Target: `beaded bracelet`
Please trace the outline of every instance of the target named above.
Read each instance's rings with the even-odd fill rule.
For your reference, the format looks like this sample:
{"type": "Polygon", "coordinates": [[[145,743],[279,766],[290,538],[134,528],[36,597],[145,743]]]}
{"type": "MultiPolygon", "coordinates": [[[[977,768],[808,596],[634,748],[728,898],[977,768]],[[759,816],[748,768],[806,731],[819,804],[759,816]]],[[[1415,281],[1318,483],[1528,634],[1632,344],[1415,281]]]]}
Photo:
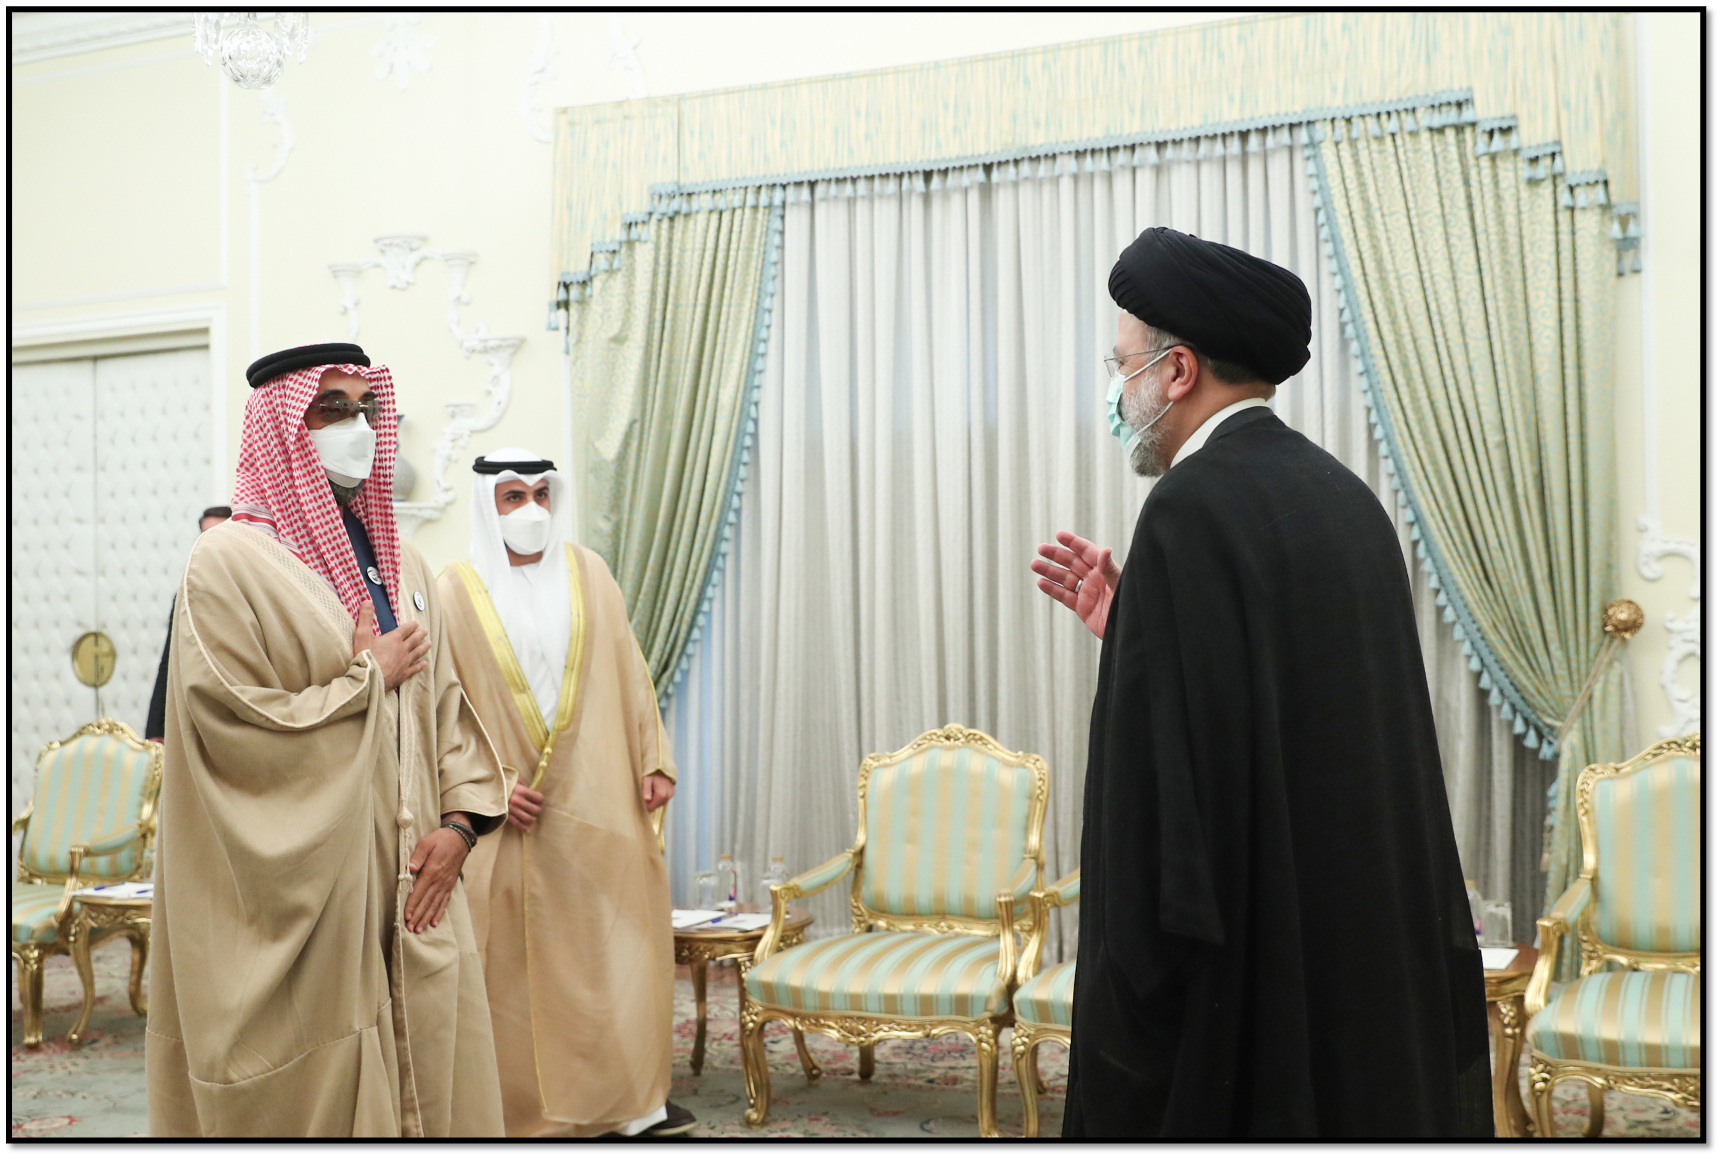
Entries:
{"type": "Polygon", "coordinates": [[[462,838],[466,844],[469,852],[474,848],[477,841],[477,834],[472,828],[458,821],[444,820],[441,827],[455,830],[462,838]]]}

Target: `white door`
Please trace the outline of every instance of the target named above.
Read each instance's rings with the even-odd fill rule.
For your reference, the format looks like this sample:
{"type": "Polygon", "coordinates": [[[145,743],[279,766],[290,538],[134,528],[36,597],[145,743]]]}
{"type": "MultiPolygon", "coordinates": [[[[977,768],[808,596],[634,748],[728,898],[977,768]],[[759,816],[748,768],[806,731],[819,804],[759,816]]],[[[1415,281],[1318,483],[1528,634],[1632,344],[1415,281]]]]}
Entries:
{"type": "Polygon", "coordinates": [[[100,692],[100,714],[119,719],[142,734],[173,597],[203,509],[212,504],[209,492],[211,442],[208,351],[183,350],[11,366],[11,815],[17,815],[30,799],[36,755],[48,740],[64,737],[99,716],[97,692],[77,682],[71,664],[71,645],[84,631],[101,630],[112,639],[117,653],[114,677],[100,692]]]}

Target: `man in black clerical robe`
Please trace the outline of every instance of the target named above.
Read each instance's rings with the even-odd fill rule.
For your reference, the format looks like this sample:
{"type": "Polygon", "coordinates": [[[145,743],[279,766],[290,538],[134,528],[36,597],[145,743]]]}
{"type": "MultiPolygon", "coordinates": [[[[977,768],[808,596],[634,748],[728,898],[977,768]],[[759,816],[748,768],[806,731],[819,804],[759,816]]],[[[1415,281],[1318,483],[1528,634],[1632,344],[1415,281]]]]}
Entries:
{"type": "Polygon", "coordinates": [[[1147,231],[1120,256],[1108,288],[1122,310],[1112,364],[1111,424],[1136,471],[1159,479],[1142,508],[1124,569],[1105,551],[1066,531],[1034,561],[1041,588],[1075,610],[1103,641],[1085,790],[1080,919],[1065,1137],[1420,1137],[1492,1135],[1483,975],[1452,830],[1405,564],[1390,520],[1374,492],[1330,455],[1279,421],[1265,400],[1308,360],[1310,298],[1296,275],[1243,252],[1162,228],[1147,231]]]}

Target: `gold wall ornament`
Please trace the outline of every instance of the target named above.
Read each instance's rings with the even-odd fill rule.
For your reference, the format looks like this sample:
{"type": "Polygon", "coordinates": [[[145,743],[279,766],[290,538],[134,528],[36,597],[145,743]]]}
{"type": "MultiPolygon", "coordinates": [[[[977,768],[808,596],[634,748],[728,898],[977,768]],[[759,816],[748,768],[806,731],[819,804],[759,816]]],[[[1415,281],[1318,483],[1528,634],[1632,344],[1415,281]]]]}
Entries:
{"type": "Polygon", "coordinates": [[[71,650],[74,671],[80,682],[93,688],[100,688],[110,681],[114,673],[117,655],[116,648],[109,637],[100,631],[92,631],[80,636],[74,643],[71,650]]]}

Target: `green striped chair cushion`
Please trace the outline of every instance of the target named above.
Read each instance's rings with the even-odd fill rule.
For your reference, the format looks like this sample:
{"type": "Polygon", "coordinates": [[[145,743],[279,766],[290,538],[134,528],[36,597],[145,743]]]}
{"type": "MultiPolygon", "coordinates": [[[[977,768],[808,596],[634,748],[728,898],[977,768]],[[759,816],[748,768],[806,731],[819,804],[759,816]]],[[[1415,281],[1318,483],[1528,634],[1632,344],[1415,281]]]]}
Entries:
{"type": "MultiPolygon", "coordinates": [[[[152,760],[150,750],[138,751],[113,735],[89,735],[76,738],[44,756],[38,766],[32,813],[20,855],[26,868],[40,877],[64,876],[70,872],[70,849],[73,845],[111,834],[138,821],[152,760]]],[[[135,843],[115,854],[93,858],[83,864],[79,875],[111,879],[130,877],[140,867],[141,843],[135,843]]]]}
{"type": "Polygon", "coordinates": [[[1071,960],[1041,971],[1015,993],[1014,1002],[1017,1021],[1044,1025],[1068,1027],[1072,1025],[1072,1002],[1076,963],[1071,960]]]}
{"type": "Polygon", "coordinates": [[[1610,945],[1650,952],[1697,952],[1702,947],[1699,874],[1701,799],[1700,761],[1692,757],[1670,757],[1651,764],[1629,776],[1598,780],[1592,789],[1598,859],[1594,905],[1594,930],[1601,940],[1610,945]]]}
{"type": "Polygon", "coordinates": [[[12,887],[11,917],[12,923],[12,942],[17,943],[41,942],[50,943],[57,939],[58,931],[54,917],[60,899],[64,891],[64,885],[42,885],[14,883],[12,887]]]}
{"type": "Polygon", "coordinates": [[[860,899],[874,912],[902,915],[946,914],[982,918],[997,917],[996,894],[1010,883],[1024,859],[1034,778],[1032,770],[965,747],[934,747],[898,763],[873,769],[866,788],[866,844],[861,871],[860,899]]]}
{"type": "Polygon", "coordinates": [[[998,977],[999,940],[995,937],[897,932],[871,932],[817,940],[777,953],[746,973],[746,988],[756,1002],[799,1011],[865,1013],[902,1016],[979,1018],[1006,1010],[1005,988],[998,977]]]}
{"type": "Polygon", "coordinates": [[[1695,1069],[1701,1066],[1701,1017],[1699,981],[1689,973],[1666,971],[1615,971],[1592,974],[1567,984],[1531,1022],[1527,1037],[1532,1051],[1552,1060],[1581,1061],[1624,1068],[1695,1069]]]}

